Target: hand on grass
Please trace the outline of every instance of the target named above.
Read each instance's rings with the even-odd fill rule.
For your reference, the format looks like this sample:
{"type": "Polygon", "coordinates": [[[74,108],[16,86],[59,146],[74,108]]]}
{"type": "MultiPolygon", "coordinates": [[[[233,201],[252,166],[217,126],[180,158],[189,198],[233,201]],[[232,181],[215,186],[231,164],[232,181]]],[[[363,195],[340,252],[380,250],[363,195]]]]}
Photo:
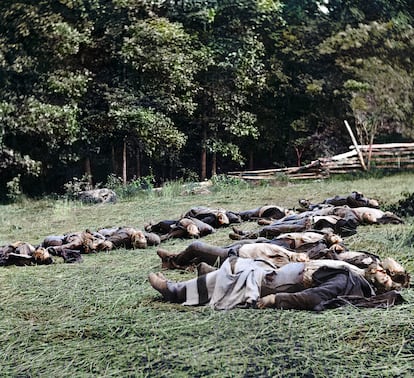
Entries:
{"type": "Polygon", "coordinates": [[[257,303],[257,307],[260,309],[269,308],[274,307],[275,303],[275,294],[272,294],[268,295],[259,299],[257,303]]]}

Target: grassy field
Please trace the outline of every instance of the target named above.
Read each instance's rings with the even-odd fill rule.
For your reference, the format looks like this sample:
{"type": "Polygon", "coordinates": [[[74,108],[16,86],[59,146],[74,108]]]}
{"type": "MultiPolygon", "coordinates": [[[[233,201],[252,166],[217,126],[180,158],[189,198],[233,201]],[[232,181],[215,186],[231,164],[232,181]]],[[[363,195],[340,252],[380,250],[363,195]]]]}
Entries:
{"type": "MultiPolygon", "coordinates": [[[[388,309],[359,309],[348,307],[317,313],[303,311],[238,309],[226,312],[214,311],[207,307],[187,307],[165,303],[146,281],[149,272],[161,270],[155,246],[144,250],[121,250],[84,256],[82,264],[65,264],[56,257],[56,263],[50,266],[10,267],[0,269],[0,377],[322,377],[414,377],[414,289],[406,289],[402,293],[407,303],[388,309]]],[[[379,199],[382,205],[395,203],[414,188],[414,173],[374,178],[293,183],[283,182],[251,188],[222,184],[210,195],[179,196],[180,187],[171,185],[161,195],[145,194],[110,205],[87,205],[65,200],[49,200],[29,201],[0,207],[0,245],[21,240],[37,244],[47,235],[102,227],[128,225],[141,227],[150,220],[175,219],[191,207],[197,205],[243,210],[266,204],[294,207],[300,197],[318,201],[336,194],[346,194],[356,189],[371,197],[379,199]]],[[[374,252],[382,257],[393,256],[414,273],[414,227],[412,218],[407,218],[404,225],[359,227],[357,234],[345,240],[349,247],[374,252]]],[[[206,242],[221,245],[229,243],[227,228],[205,238],[206,242]]],[[[188,245],[189,240],[170,240],[163,247],[178,252],[188,245]]],[[[191,272],[165,271],[168,278],[182,280],[194,277],[191,272]]],[[[251,229],[259,227],[252,222],[241,227],[251,229]]]]}

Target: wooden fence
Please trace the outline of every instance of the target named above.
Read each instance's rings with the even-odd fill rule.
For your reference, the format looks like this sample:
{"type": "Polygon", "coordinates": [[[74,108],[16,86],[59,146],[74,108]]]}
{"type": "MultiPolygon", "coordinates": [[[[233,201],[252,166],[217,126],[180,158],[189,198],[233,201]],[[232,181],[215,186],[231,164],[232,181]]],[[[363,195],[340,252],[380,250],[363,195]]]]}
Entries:
{"type": "Polygon", "coordinates": [[[348,152],[330,157],[320,158],[304,166],[261,170],[241,171],[228,172],[228,176],[241,178],[247,180],[270,180],[275,178],[279,175],[284,175],[291,179],[311,179],[326,178],[332,175],[356,172],[373,168],[382,169],[405,170],[414,168],[414,143],[391,143],[389,144],[380,144],[351,146],[348,152]],[[362,154],[365,164],[365,168],[361,163],[357,148],[362,154]]]}

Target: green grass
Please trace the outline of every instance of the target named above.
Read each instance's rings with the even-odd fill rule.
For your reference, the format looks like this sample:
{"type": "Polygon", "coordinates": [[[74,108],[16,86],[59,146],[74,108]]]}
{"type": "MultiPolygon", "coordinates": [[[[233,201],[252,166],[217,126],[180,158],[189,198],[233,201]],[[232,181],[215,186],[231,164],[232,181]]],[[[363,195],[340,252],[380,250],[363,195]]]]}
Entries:
{"type": "MultiPolygon", "coordinates": [[[[414,289],[402,291],[407,303],[386,310],[345,307],[317,314],[305,311],[251,310],[214,311],[207,307],[186,307],[163,302],[147,281],[148,272],[160,270],[160,262],[153,247],[145,250],[120,250],[85,256],[81,264],[64,264],[58,258],[52,266],[10,267],[0,269],[0,377],[7,377],[345,377],[410,377],[414,375],[414,289]]],[[[140,227],[150,220],[175,219],[195,204],[241,211],[268,203],[296,207],[299,197],[318,201],[330,196],[358,190],[387,204],[398,202],[404,192],[411,192],[414,187],[414,173],[381,178],[359,178],[351,181],[335,180],[293,183],[283,182],[250,188],[226,185],[216,188],[212,195],[177,196],[178,189],[172,187],[162,195],[143,195],[112,205],[83,205],[77,202],[58,200],[27,201],[21,204],[0,206],[0,245],[17,240],[39,243],[46,235],[117,225],[129,225],[140,227]]],[[[346,240],[351,248],[368,250],[383,257],[393,256],[414,273],[413,239],[414,233],[413,219],[409,217],[404,225],[359,227],[357,234],[346,240]]],[[[222,246],[229,242],[228,229],[224,229],[202,240],[222,246]]],[[[163,247],[178,252],[188,245],[188,240],[170,240],[163,247]]],[[[168,278],[182,280],[194,277],[191,272],[165,271],[168,278]]],[[[243,224],[243,228],[256,228],[255,223],[243,224]]]]}

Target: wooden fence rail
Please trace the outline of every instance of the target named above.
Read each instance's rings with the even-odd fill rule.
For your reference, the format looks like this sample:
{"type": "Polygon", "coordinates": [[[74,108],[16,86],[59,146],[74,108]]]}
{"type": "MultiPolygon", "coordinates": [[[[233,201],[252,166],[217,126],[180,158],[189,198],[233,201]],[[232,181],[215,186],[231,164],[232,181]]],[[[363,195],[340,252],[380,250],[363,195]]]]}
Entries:
{"type": "MultiPolygon", "coordinates": [[[[279,175],[284,175],[291,179],[312,179],[325,178],[335,174],[342,174],[356,172],[364,170],[363,168],[355,146],[350,146],[350,151],[334,156],[320,158],[304,166],[269,169],[262,170],[238,171],[228,172],[228,176],[241,178],[247,180],[270,180],[275,178],[279,175]]],[[[364,158],[365,164],[367,161],[367,157],[370,156],[370,167],[380,169],[390,169],[401,170],[414,169],[414,143],[391,143],[389,144],[357,145],[364,158]]]]}

